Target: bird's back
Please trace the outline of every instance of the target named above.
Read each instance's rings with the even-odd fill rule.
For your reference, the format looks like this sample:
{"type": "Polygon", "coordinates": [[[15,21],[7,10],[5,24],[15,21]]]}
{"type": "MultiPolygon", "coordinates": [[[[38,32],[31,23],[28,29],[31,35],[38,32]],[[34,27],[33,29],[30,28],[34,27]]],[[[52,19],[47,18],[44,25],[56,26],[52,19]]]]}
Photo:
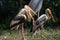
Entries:
{"type": "Polygon", "coordinates": [[[34,24],[37,26],[38,25],[40,25],[46,22],[48,18],[46,14],[44,14],[39,17],[38,18],[35,22],[34,24]]]}

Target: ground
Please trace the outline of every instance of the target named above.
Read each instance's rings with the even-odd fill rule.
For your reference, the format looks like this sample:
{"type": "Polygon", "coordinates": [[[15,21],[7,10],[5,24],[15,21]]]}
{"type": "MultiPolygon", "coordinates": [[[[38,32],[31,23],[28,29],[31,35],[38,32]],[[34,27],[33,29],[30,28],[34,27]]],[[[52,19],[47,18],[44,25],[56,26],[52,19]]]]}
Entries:
{"type": "MultiPolygon", "coordinates": [[[[43,35],[44,36],[43,38],[40,34],[40,30],[37,30],[37,31],[36,35],[32,35],[28,30],[25,30],[24,34],[25,32],[25,38],[28,40],[60,40],[60,30],[58,28],[57,30],[51,29],[46,29],[48,30],[44,29],[43,32],[42,36],[43,35]]],[[[22,36],[21,35],[21,30],[16,30],[10,31],[12,30],[0,30],[0,40],[21,40],[22,36]]]]}

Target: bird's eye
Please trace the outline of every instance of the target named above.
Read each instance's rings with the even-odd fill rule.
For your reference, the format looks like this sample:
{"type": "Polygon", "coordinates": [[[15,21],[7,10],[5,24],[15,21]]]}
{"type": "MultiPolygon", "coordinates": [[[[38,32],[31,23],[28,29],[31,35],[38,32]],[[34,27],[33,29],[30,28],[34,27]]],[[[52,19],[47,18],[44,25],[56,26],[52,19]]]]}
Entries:
{"type": "Polygon", "coordinates": [[[40,22],[36,22],[36,25],[40,24],[38,23],[40,22]]]}

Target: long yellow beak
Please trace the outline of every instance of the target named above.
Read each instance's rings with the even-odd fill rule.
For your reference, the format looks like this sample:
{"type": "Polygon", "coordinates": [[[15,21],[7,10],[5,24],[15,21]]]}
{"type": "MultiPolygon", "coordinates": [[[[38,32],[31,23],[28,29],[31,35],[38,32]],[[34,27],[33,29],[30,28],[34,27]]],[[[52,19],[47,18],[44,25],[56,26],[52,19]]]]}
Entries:
{"type": "Polygon", "coordinates": [[[55,20],[52,14],[50,9],[48,7],[47,11],[48,13],[51,17],[53,21],[54,23],[55,21],[55,20]]]}
{"type": "Polygon", "coordinates": [[[31,12],[32,10],[33,14],[37,15],[35,11],[31,9],[28,5],[25,5],[25,8],[28,8],[31,12]]]}

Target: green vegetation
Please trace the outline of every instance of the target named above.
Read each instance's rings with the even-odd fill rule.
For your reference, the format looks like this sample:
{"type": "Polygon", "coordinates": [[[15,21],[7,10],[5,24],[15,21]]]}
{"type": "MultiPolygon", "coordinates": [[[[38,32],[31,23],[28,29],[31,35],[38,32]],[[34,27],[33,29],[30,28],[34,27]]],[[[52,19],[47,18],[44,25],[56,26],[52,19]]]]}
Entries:
{"type": "MultiPolygon", "coordinates": [[[[33,35],[31,33],[29,33],[29,31],[25,30],[24,34],[25,33],[25,37],[27,40],[60,40],[60,30],[53,30],[53,29],[49,29],[49,31],[48,30],[44,30],[42,35],[44,35],[42,36],[40,35],[40,32],[39,32],[40,30],[37,31],[36,35],[33,35]],[[43,36],[44,36],[44,37],[43,36]]],[[[4,39],[5,40],[6,39],[6,40],[21,40],[22,37],[21,35],[21,30],[13,30],[13,31],[10,31],[10,30],[2,30],[0,31],[0,39],[4,39]]]]}

